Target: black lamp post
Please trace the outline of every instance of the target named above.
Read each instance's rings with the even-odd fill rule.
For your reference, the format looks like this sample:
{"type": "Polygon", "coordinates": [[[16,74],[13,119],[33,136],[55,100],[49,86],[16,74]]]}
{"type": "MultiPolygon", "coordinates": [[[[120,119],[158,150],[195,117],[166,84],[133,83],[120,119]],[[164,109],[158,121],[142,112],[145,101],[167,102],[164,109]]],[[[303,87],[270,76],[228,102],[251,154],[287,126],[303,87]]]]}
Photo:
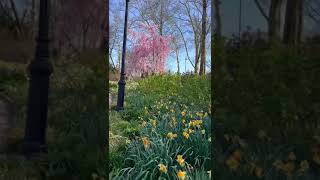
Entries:
{"type": "Polygon", "coordinates": [[[128,10],[128,6],[129,0],[126,0],[125,17],[124,33],[123,42],[123,50],[122,57],[121,68],[121,72],[120,79],[118,83],[119,87],[118,88],[118,94],[117,105],[116,110],[119,111],[124,109],[124,104],[125,86],[126,82],[125,81],[125,62],[126,48],[127,30],[127,26],[128,10]]]}
{"type": "Polygon", "coordinates": [[[48,103],[49,81],[49,77],[53,69],[49,59],[50,54],[49,51],[49,4],[50,4],[49,0],[40,0],[40,4],[39,25],[37,41],[36,48],[35,58],[30,64],[28,68],[30,75],[29,87],[29,91],[27,115],[24,141],[22,147],[24,152],[27,156],[31,155],[35,153],[46,152],[46,137],[47,119],[48,103]]]}

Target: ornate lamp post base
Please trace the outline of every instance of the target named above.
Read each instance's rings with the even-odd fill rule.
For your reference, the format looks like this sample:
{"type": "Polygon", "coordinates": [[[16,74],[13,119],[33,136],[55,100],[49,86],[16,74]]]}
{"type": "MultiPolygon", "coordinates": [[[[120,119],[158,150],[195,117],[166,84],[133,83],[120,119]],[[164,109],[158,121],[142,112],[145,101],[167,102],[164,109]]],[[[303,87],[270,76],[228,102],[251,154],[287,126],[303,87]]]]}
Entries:
{"type": "Polygon", "coordinates": [[[119,111],[124,110],[124,101],[125,87],[126,83],[124,79],[125,75],[121,75],[121,77],[118,83],[119,88],[118,89],[118,97],[116,111],[119,111]]]}
{"type": "Polygon", "coordinates": [[[36,155],[36,154],[45,153],[47,152],[47,145],[37,142],[32,142],[26,141],[22,143],[21,147],[24,155],[28,157],[36,155]]]}

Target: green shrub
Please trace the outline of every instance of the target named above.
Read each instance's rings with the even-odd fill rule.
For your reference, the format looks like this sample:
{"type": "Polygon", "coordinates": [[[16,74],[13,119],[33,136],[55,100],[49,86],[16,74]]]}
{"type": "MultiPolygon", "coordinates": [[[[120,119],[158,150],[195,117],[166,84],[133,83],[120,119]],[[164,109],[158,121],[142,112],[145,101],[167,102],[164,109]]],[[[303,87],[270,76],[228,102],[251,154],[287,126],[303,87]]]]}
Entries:
{"type": "Polygon", "coordinates": [[[211,99],[211,83],[210,78],[204,76],[200,76],[182,77],[178,75],[155,75],[138,81],[138,84],[132,85],[131,89],[127,89],[126,100],[126,107],[123,116],[126,120],[131,121],[139,121],[139,117],[143,112],[145,106],[149,106],[155,103],[154,102],[164,98],[173,98],[170,96],[175,96],[173,101],[182,103],[192,107],[195,110],[201,110],[208,109],[211,99]]]}

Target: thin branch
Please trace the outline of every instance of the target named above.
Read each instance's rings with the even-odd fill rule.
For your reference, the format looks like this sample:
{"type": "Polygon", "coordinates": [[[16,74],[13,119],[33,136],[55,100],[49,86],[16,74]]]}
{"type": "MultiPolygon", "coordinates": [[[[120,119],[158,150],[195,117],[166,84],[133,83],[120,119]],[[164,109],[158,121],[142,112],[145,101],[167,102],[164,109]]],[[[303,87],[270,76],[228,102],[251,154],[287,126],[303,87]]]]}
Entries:
{"type": "Polygon", "coordinates": [[[260,0],[254,0],[255,3],[261,13],[266,20],[269,21],[269,17],[268,16],[262,7],[259,1],[260,0]]]}
{"type": "Polygon", "coordinates": [[[308,0],[304,1],[307,2],[307,6],[315,13],[320,17],[320,13],[314,8],[308,0]]]}
{"type": "Polygon", "coordinates": [[[187,44],[182,31],[181,30],[177,24],[176,27],[179,31],[183,40],[186,52],[187,58],[193,67],[194,69],[195,67],[195,66],[192,62],[189,55],[188,50],[187,44]]]}

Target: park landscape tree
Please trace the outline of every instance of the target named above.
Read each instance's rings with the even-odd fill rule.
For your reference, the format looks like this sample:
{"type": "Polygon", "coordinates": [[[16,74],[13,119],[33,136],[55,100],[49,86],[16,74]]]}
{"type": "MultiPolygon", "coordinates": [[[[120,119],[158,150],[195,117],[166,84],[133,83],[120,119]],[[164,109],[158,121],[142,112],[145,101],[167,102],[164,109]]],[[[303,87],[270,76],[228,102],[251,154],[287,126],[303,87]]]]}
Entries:
{"type": "MultiPolygon", "coordinates": [[[[138,28],[138,23],[143,23],[149,25],[155,25],[159,34],[165,36],[171,36],[173,40],[169,44],[170,51],[168,57],[169,59],[174,58],[177,69],[180,73],[182,69],[181,60],[187,59],[192,68],[192,72],[199,74],[200,66],[205,75],[206,70],[210,67],[210,60],[208,55],[209,51],[202,51],[208,48],[210,41],[207,37],[210,32],[211,23],[210,20],[210,9],[211,3],[207,0],[205,4],[200,0],[189,1],[183,0],[174,0],[170,1],[166,0],[162,0],[158,1],[154,0],[142,1],[132,0],[129,4],[129,12],[130,12],[128,25],[129,29],[133,29],[138,28]],[[203,9],[205,9],[207,13],[203,13],[203,9]],[[180,56],[185,53],[185,57],[180,56]],[[201,28],[203,24],[205,28],[201,28]],[[205,33],[205,37],[201,35],[205,33]],[[205,8],[202,6],[206,4],[205,8]],[[203,45],[202,42],[206,42],[203,45]]],[[[121,38],[122,31],[118,23],[121,18],[116,15],[119,11],[123,12],[124,5],[121,6],[121,2],[117,3],[113,2],[114,8],[110,10],[112,18],[111,19],[112,21],[110,27],[115,30],[110,35],[111,39],[109,41],[114,55],[110,54],[110,63],[119,68],[119,59],[121,52],[121,41],[117,41],[121,38]]]]}
{"type": "Polygon", "coordinates": [[[127,68],[127,72],[131,75],[140,75],[138,76],[159,73],[163,73],[165,70],[165,63],[167,59],[169,52],[169,43],[172,37],[168,36],[164,36],[160,34],[157,30],[157,26],[153,25],[140,24],[141,32],[135,31],[129,31],[131,36],[133,44],[132,50],[129,57],[127,68]]]}
{"type": "Polygon", "coordinates": [[[317,8],[319,4],[312,0],[254,0],[255,3],[258,9],[267,22],[268,26],[268,30],[269,40],[273,42],[282,42],[286,44],[299,44],[301,41],[305,17],[308,17],[317,23],[319,22],[316,16],[319,16],[320,14],[317,8]]]}

